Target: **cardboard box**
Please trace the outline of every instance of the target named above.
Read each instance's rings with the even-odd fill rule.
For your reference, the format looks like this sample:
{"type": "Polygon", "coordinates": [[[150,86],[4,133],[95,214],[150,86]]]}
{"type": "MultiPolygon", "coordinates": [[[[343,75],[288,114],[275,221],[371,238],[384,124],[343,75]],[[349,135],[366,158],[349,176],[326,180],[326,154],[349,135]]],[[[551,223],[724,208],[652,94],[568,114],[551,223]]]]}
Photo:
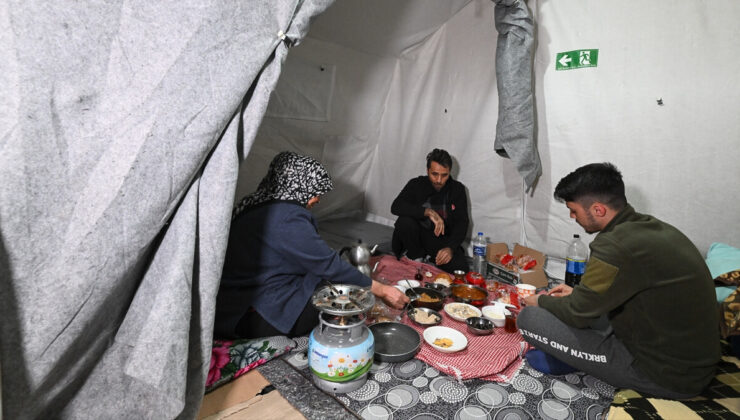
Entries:
{"type": "Polygon", "coordinates": [[[516,258],[522,254],[526,254],[534,257],[537,262],[536,266],[531,270],[520,272],[515,272],[508,270],[500,264],[497,255],[502,255],[509,252],[508,244],[503,243],[489,243],[486,250],[487,270],[487,277],[512,284],[516,284],[523,283],[530,284],[538,288],[547,287],[548,281],[544,269],[546,258],[544,254],[536,250],[516,244],[511,254],[516,258]]]}

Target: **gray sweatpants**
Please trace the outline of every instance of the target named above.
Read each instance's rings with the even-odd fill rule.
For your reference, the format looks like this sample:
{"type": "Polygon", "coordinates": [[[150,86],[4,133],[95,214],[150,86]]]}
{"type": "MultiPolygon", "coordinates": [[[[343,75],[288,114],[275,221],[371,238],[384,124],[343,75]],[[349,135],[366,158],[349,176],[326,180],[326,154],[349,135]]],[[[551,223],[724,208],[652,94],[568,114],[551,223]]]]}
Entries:
{"type": "Polygon", "coordinates": [[[675,392],[658,385],[633,367],[634,358],[619,339],[615,335],[607,320],[602,318],[600,323],[592,328],[581,329],[569,326],[545,309],[538,307],[524,307],[517,318],[518,327],[525,340],[535,347],[579,370],[598,378],[617,388],[629,388],[642,392],[670,399],[683,399],[695,396],[675,392]]]}

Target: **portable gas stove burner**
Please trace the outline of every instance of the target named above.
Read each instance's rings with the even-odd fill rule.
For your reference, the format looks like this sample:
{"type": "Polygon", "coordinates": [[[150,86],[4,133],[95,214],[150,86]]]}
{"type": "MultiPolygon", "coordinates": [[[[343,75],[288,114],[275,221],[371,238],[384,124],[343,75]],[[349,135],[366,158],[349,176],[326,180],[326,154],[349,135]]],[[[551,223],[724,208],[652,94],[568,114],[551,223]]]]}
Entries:
{"type": "Polygon", "coordinates": [[[328,286],[317,291],[312,298],[312,303],[315,308],[323,312],[335,315],[354,315],[366,312],[375,305],[375,297],[371,292],[358,286],[350,285],[335,285],[333,286],[328,286]]]}
{"type": "Polygon", "coordinates": [[[374,338],[371,331],[365,326],[366,312],[373,307],[375,300],[374,295],[369,291],[353,285],[335,285],[320,289],[312,297],[313,306],[320,311],[319,324],[311,333],[309,337],[308,360],[315,385],[326,392],[343,393],[354,391],[366,383],[368,372],[373,363],[374,351],[374,338]]]}

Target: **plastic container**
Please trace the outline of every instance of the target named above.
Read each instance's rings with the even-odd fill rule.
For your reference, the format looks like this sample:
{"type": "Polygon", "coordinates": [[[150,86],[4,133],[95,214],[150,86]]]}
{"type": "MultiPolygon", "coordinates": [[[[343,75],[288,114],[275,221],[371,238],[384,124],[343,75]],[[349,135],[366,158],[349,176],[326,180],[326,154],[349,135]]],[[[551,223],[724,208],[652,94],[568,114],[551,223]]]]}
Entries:
{"type": "Polygon", "coordinates": [[[472,271],[485,275],[486,263],[486,248],[487,244],[482,232],[478,232],[478,236],[474,238],[472,242],[473,248],[473,264],[472,271]]]}
{"type": "Polygon", "coordinates": [[[566,263],[565,284],[572,287],[580,283],[581,278],[584,272],[588,258],[588,250],[585,244],[581,240],[579,234],[574,234],[573,238],[568,247],[566,255],[566,263]]]}

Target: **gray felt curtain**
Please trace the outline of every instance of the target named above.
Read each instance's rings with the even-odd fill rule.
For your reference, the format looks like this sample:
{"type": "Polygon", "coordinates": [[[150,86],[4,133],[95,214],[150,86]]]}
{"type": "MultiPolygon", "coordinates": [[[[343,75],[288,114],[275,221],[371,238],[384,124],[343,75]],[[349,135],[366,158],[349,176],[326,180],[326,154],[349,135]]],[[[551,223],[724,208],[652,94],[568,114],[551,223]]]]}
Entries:
{"type": "Polygon", "coordinates": [[[286,0],[210,1],[203,0],[102,2],[11,0],[0,3],[0,369],[2,373],[2,407],[4,418],[193,418],[199,407],[209,366],[215,296],[219,282],[239,164],[250,148],[290,44],[305,37],[311,17],[323,11],[333,0],[286,0]]]}
{"type": "Polygon", "coordinates": [[[511,159],[524,180],[528,191],[533,187],[542,172],[541,162],[535,140],[534,131],[535,125],[532,75],[533,69],[534,25],[530,12],[523,0],[492,0],[496,5],[494,9],[495,26],[498,32],[496,59],[496,71],[499,100],[499,111],[494,148],[498,154],[511,159]]]}

